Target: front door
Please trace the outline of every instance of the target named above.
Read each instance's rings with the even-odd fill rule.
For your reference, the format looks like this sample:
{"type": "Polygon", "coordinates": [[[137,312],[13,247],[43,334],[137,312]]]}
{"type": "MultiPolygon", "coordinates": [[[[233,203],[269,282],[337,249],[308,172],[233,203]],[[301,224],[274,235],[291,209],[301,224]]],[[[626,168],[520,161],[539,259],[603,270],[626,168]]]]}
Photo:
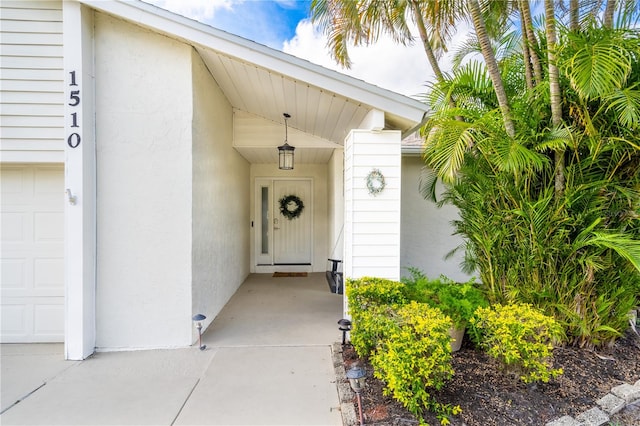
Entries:
{"type": "Polygon", "coordinates": [[[311,265],[312,251],[312,182],[308,179],[259,179],[256,183],[256,217],[261,219],[256,221],[256,259],[258,265],[311,265]],[[286,207],[288,210],[284,215],[281,211],[282,200],[291,200],[286,207]],[[302,207],[297,204],[297,200],[301,201],[302,207]]]}

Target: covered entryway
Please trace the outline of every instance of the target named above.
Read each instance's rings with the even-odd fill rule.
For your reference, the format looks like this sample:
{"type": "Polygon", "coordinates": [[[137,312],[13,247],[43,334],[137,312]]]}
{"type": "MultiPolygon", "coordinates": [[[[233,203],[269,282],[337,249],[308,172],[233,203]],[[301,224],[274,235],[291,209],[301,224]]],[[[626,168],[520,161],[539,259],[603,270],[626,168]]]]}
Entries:
{"type": "Polygon", "coordinates": [[[1,341],[5,343],[64,342],[64,169],[62,165],[31,164],[4,164],[1,171],[2,253],[2,274],[1,279],[2,313],[1,341]]]}

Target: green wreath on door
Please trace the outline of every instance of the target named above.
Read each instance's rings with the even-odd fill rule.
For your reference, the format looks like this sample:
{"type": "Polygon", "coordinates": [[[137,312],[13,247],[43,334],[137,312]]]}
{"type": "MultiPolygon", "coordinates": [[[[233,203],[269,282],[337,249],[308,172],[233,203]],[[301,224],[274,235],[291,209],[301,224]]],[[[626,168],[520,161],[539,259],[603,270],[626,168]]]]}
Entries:
{"type": "Polygon", "coordinates": [[[300,198],[295,195],[287,195],[279,200],[280,210],[281,214],[287,218],[288,220],[292,220],[299,217],[304,209],[304,203],[300,198]]]}

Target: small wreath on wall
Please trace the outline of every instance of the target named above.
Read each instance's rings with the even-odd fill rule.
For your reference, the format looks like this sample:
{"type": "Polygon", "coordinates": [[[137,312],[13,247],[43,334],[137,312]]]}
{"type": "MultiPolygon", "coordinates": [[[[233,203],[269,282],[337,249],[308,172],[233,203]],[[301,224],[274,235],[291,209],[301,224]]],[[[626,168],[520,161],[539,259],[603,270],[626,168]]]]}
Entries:
{"type": "Polygon", "coordinates": [[[295,195],[289,195],[284,197],[279,200],[281,214],[287,218],[288,220],[292,220],[300,216],[304,208],[304,204],[300,198],[295,195]]]}
{"type": "Polygon", "coordinates": [[[380,170],[374,168],[367,176],[366,180],[367,182],[367,187],[370,195],[375,196],[382,192],[386,185],[385,179],[380,170]]]}

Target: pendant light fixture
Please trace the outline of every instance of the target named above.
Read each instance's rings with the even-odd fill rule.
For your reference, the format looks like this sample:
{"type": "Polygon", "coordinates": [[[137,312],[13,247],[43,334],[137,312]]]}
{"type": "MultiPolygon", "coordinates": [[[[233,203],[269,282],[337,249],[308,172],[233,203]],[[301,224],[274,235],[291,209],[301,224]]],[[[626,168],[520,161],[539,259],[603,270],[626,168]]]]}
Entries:
{"type": "Polygon", "coordinates": [[[294,153],[295,147],[288,145],[288,129],[287,120],[291,117],[289,113],[284,113],[285,129],[285,139],[284,144],[278,147],[279,155],[279,169],[284,170],[293,170],[294,166],[294,153]]]}

